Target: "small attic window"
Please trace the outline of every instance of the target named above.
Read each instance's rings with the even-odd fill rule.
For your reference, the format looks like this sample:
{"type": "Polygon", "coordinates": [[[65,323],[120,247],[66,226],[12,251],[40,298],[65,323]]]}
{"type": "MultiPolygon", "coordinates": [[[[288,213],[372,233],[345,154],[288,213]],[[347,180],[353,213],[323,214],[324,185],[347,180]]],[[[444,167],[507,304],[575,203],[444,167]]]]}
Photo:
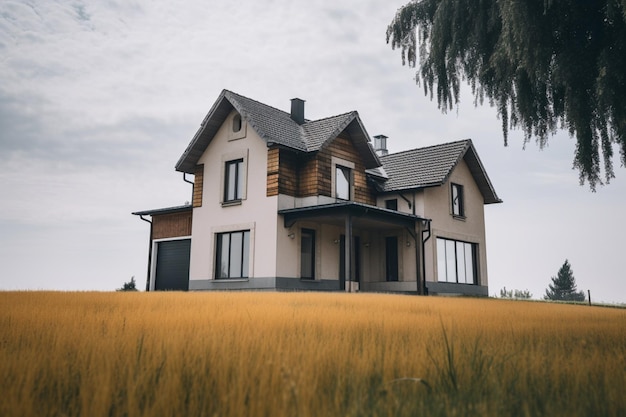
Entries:
{"type": "Polygon", "coordinates": [[[233,117],[232,124],[232,131],[236,133],[240,131],[242,127],[242,120],[240,115],[238,114],[237,114],[233,117]]]}

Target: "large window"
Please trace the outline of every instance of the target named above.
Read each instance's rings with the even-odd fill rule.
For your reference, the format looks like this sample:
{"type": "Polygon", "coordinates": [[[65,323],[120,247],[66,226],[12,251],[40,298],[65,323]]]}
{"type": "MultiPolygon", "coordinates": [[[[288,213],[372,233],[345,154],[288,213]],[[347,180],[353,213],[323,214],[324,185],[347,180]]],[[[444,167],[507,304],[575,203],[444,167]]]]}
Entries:
{"type": "Polygon", "coordinates": [[[225,172],[224,195],[224,202],[240,201],[243,197],[244,181],[243,163],[244,163],[243,159],[236,159],[238,160],[227,161],[225,164],[225,172]]]}
{"type": "Polygon", "coordinates": [[[308,229],[301,229],[301,279],[315,279],[315,231],[308,229]]]}
{"type": "Polygon", "coordinates": [[[335,194],[336,198],[346,200],[350,200],[351,178],[351,169],[340,165],[336,165],[335,182],[335,194]]]}
{"type": "Polygon", "coordinates": [[[475,284],[477,275],[476,262],[476,244],[453,240],[437,238],[438,282],[447,282],[467,284],[475,284]]]}
{"type": "Polygon", "coordinates": [[[465,215],[464,199],[463,186],[458,184],[452,183],[451,186],[452,215],[460,217],[464,217],[465,215]]]}
{"type": "Polygon", "coordinates": [[[240,231],[217,234],[216,259],[216,273],[215,275],[217,279],[234,278],[247,278],[249,274],[250,233],[249,229],[244,231],[240,231]]]}

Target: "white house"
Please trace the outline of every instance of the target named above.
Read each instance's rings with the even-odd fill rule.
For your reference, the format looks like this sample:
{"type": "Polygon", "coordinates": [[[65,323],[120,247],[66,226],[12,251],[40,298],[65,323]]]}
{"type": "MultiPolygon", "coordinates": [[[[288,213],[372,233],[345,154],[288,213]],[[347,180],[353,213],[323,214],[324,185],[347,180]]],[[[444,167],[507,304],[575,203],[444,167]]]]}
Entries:
{"type": "Polygon", "coordinates": [[[357,111],[318,120],[305,119],[303,99],[292,99],[290,112],[285,112],[224,89],[176,165],[176,170],[194,176],[192,205],[133,212],[151,223],[147,290],[261,290],[372,291],[410,293],[488,295],[484,204],[501,203],[471,141],[465,140],[387,155],[385,135],[375,136],[373,146],[357,111]]]}

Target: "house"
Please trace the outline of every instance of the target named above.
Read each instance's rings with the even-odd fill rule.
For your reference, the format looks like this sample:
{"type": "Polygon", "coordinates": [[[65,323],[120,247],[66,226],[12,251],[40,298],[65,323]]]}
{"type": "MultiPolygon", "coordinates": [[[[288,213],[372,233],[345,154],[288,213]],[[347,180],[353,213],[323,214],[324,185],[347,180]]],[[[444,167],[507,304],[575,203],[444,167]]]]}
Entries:
{"type": "Polygon", "coordinates": [[[484,204],[501,203],[470,139],[391,154],[386,151],[386,136],[375,136],[373,145],[361,119],[356,111],[318,120],[306,120],[303,99],[292,99],[290,112],[285,112],[224,89],[175,166],[188,183],[187,175],[193,175],[193,197],[190,205],[135,212],[142,219],[151,223],[147,290],[290,290],[395,292],[399,293],[488,295],[484,204]]]}

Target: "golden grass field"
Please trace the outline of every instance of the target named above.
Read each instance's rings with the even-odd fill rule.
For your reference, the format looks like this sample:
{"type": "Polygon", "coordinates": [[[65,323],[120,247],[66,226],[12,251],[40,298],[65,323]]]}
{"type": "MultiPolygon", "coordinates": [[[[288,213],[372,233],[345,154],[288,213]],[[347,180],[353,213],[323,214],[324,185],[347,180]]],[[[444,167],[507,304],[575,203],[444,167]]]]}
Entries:
{"type": "Polygon", "coordinates": [[[365,294],[277,293],[112,293],[0,292],[0,416],[394,416],[626,416],[626,309],[504,300],[365,294]]]}

